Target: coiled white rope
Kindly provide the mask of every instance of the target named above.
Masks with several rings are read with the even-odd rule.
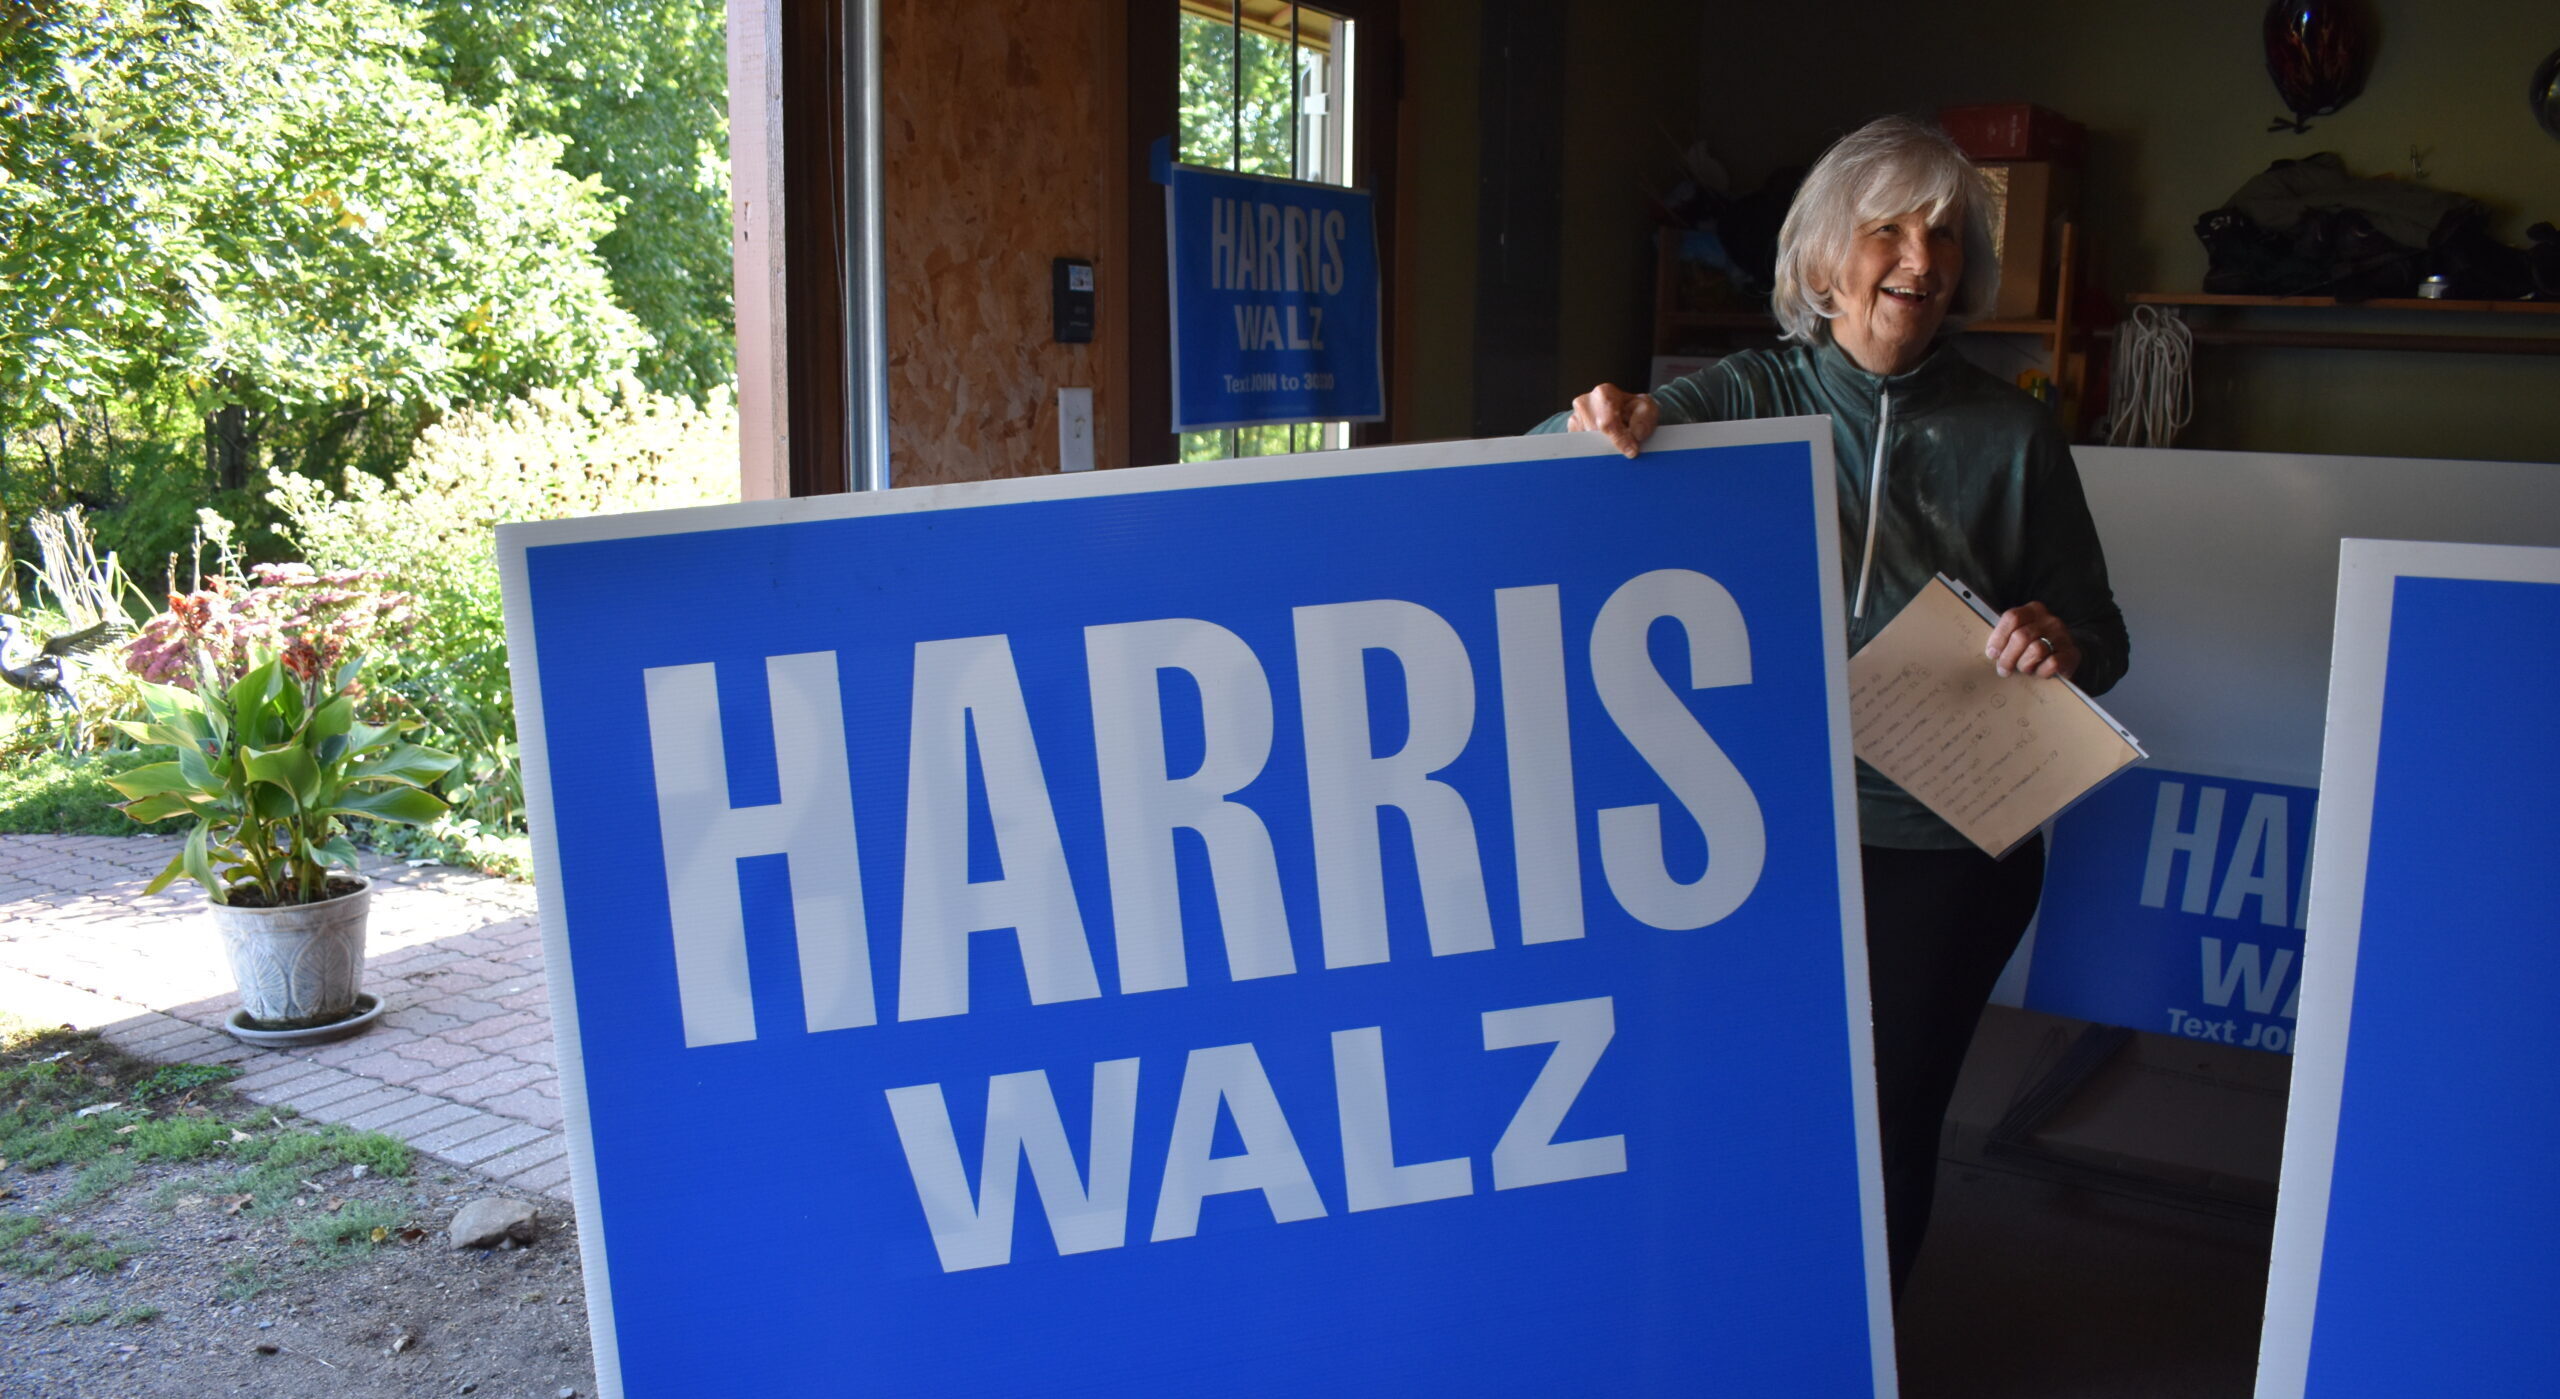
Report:
[[[2193,418],[2192,332],[2180,316],[2149,305],[2137,305],[2118,329],[2111,374],[2108,445],[2168,447]]]

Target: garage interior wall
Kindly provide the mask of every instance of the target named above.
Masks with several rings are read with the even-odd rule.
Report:
[[[2283,106],[2262,62],[2259,5],[2200,0],[2062,7],[2011,0],[1844,0],[1815,21],[1777,7],[1709,4],[1699,34],[1698,131],[1746,189],[1778,166],[1807,161],[1833,136],[1876,114],[1982,101],[2033,101],[2089,127],[2083,220],[2108,292],[2199,292],[2207,262],[2191,226],[2272,161],[2334,150],[2357,175],[2408,175],[2410,147],[2421,149],[2430,184],[2485,201],[2499,240],[2521,247],[2528,224],[2560,218],[2560,145],[2534,125],[2524,96],[2535,65],[2560,42],[2560,13],[2511,0],[2369,0],[2377,25],[2375,60],[2363,94],[2303,134],[2265,130]],[[2545,356],[2199,346],[2197,419],[2180,447],[2535,461],[2560,460],[2560,360]],[[2421,331],[2456,328],[2383,312],[2257,312],[2252,327]],[[2466,317],[2459,329],[2479,335],[2504,329]]]
[[[2365,94],[2303,135],[2264,130],[2281,107],[2259,54],[2259,8],[2206,0],[2061,10],[2010,0],[1846,0],[1818,24],[1776,7],[1588,0],[1571,7],[1559,44],[1511,45],[1516,7],[1461,0],[1406,0],[1401,13],[1399,353],[1391,371],[1399,439],[1427,440],[1522,429],[1590,383],[1642,379],[1651,335],[1652,196],[1678,180],[1680,150],[1701,138],[1744,190],[1871,115],[1976,101],[2027,100],[2065,112],[2091,129],[2083,224],[2106,291],[2199,289],[2205,262],[2190,225],[2273,159],[2334,149],[2359,173],[2406,173],[2414,144],[2433,183],[2486,200],[2501,240],[2521,245],[2527,223],[2560,217],[2560,146],[2533,126],[2523,95],[2532,66],[2560,38],[2537,8],[2492,0],[2374,0],[2378,54]],[[1121,460],[1125,270],[1112,263],[1125,214],[1125,5],[1095,0],[883,0],[892,462],[901,485],[1055,470],[1057,387],[1094,386],[1100,462]],[[2204,346],[2199,351],[2199,416],[2181,446],[2527,460],[2560,459],[2560,398],[2550,357]],[[1515,317],[1486,279],[1487,192],[1534,169],[1544,159],[1560,190],[1535,238],[1558,250],[1555,274],[1526,292],[1555,301]],[[1101,322],[1092,346],[1050,343],[1049,259],[1064,254],[1096,262]],[[1491,422],[1478,383],[1487,308],[1553,342],[1502,347],[1541,364]],[[2423,329],[2378,313],[2288,313],[2285,327]],[[1517,110],[1486,102],[1488,86],[1535,99]]]
[[[892,481],[901,486],[1030,475],[1058,468],[1057,389],[1068,385],[1094,388],[1098,465],[1113,461],[1122,334],[1116,308],[1123,277],[1112,256],[1122,192],[1125,6],[1114,0],[882,0],[883,203]],[[1054,343],[1051,298],[1052,258],[1089,259],[1096,267],[1098,325],[1091,344]]]
[[[1545,24],[1536,5],[1468,0],[1404,0],[1404,68],[1405,332],[1410,347],[1398,434],[1413,441],[1522,431],[1598,381],[1641,378],[1649,361],[1654,255],[1650,199],[1678,180],[1678,153],[1694,135],[1701,73],[1695,58],[1701,6],[1651,0],[1582,0]],[[1555,265],[1543,275],[1501,255],[1520,243],[1551,249]],[[1502,393],[1486,392],[1487,357],[1501,361]],[[1505,343],[1488,347],[1484,329],[1498,323]],[[1544,305],[1513,306],[1512,295],[1539,296]]]

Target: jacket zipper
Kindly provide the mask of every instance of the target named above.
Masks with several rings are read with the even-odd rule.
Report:
[[[1862,560],[1853,606],[1853,619],[1863,619],[1866,614],[1872,568],[1876,548],[1887,459],[1887,443],[1891,422],[1891,401],[1889,392],[1880,386],[1876,436],[1870,475],[1867,526]]]

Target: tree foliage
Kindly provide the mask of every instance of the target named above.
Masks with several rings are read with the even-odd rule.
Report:
[[[597,243],[617,299],[638,317],[657,342],[640,356],[639,376],[650,388],[697,398],[735,378],[726,112],[725,7],[721,0],[439,0],[425,18],[431,62],[449,92],[474,105],[507,113],[516,130],[560,139],[562,168],[598,182],[619,210],[618,224]]]
[[[1179,159],[1205,167],[1286,177],[1296,173],[1292,126],[1294,70],[1288,41],[1187,12],[1181,16],[1178,83]]]
[[[449,791],[457,812],[433,834],[484,862],[479,836],[523,827],[522,797],[494,533],[500,522],[693,506],[736,499],[737,418],[726,388],[714,389],[700,404],[686,396],[651,394],[633,379],[564,392],[544,390],[494,409],[459,411],[422,434],[409,461],[386,481],[357,471],[336,482],[282,473],[270,498],[297,553],[320,568],[374,571],[422,603],[409,645],[367,674],[425,728],[426,742],[461,755],[464,763]]]
[[[593,246],[614,220],[598,185],[560,170],[558,140],[511,131],[498,115],[452,99],[415,62],[424,42],[415,9],[378,0],[50,0],[0,36],[7,142],[0,149],[0,424],[10,430],[107,396],[172,396],[203,416],[230,407],[286,418],[495,400],[538,383],[608,374],[629,366],[647,338],[631,314],[616,304]]]

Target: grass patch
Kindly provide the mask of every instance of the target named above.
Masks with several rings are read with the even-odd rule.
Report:
[[[0,1214],[0,1256],[14,1253],[22,1242],[44,1231],[47,1227],[43,1218],[21,1213]]]
[[[236,1164],[238,1176],[229,1193],[251,1192],[261,1213],[285,1207],[316,1174],[356,1164],[383,1176],[406,1176],[414,1153],[394,1137],[332,1125],[287,1127],[274,1110],[217,1112],[192,1100],[237,1076],[229,1067],[185,1064],[152,1066],[124,1055],[86,1034],[56,1030],[0,1029],[0,1159],[31,1172],[69,1165],[82,1172],[68,1193],[73,1204],[101,1197],[131,1180],[139,1163],[221,1161]],[[220,1107],[236,1108],[225,1092]],[[175,1200],[164,1187],[161,1201]]]
[[[93,1301],[69,1308],[56,1316],[55,1324],[65,1326],[88,1326],[107,1319],[115,1310],[112,1303],[104,1301]]]
[[[142,1325],[157,1320],[164,1314],[162,1308],[148,1304],[139,1304],[126,1309],[113,1317],[111,1325],[121,1328]]]
[[[148,1163],[201,1163],[205,1168],[162,1183],[152,1201],[162,1211],[174,1210],[188,1196],[245,1196],[244,1216],[288,1220],[291,1236],[309,1250],[299,1267],[331,1267],[363,1257],[407,1222],[397,1207],[358,1199],[320,1213],[321,1177],[362,1166],[368,1175],[405,1178],[412,1169],[414,1151],[395,1137],[333,1125],[304,1125],[268,1108],[248,1109],[221,1086],[237,1073],[219,1065],[146,1065],[79,1031],[33,1029],[13,1020],[0,1025],[0,1157],[10,1168],[38,1172],[64,1167],[77,1173],[49,1208],[76,1208],[124,1189]],[[41,1279],[83,1273],[109,1276],[148,1245],[136,1240],[107,1239],[54,1224],[44,1213],[0,1212],[0,1271]],[[221,1293],[229,1302],[255,1296],[277,1285],[276,1275],[247,1261],[233,1267]]]
[[[85,1167],[66,1195],[65,1203],[77,1206],[112,1193],[130,1181],[138,1171],[134,1159],[129,1155],[108,1155]]]
[[[407,1221],[406,1212],[396,1206],[374,1201],[354,1201],[331,1213],[311,1216],[296,1223],[291,1233],[297,1242],[315,1247],[314,1261],[322,1266],[334,1266],[359,1259],[392,1237]]]
[[[184,1095],[199,1089],[228,1082],[239,1076],[240,1071],[234,1066],[182,1063],[159,1066],[140,1079],[131,1090],[132,1100],[147,1104],[172,1095]]]
[[[45,1166],[83,1166],[111,1155],[124,1143],[114,1129],[141,1120],[141,1113],[117,1109],[90,1117],[74,1117],[56,1112],[11,1113],[0,1118],[0,1155],[33,1171],[44,1171]]]
[[[102,1277],[111,1275],[128,1259],[147,1250],[148,1245],[126,1240],[103,1241],[88,1232],[54,1229],[42,1218],[16,1214],[0,1222],[0,1269],[39,1279],[86,1272]]]
[[[280,1281],[275,1274],[254,1261],[240,1260],[230,1264],[225,1268],[226,1278],[218,1292],[220,1299],[229,1302],[244,1301],[274,1289]]]
[[[185,1064],[150,1067],[117,1052],[86,1034],[19,1029],[0,1038],[0,1158],[34,1171],[65,1164],[89,1167],[123,1154],[137,1160],[195,1160],[227,1146],[232,1127],[189,1099],[236,1076],[229,1067]],[[147,1104],[177,1105],[175,1115],[157,1115]]]
[[[166,822],[147,827],[128,818],[116,805],[125,799],[104,780],[153,762],[169,760],[171,749],[149,749],[117,749],[88,754],[66,755],[52,749],[13,757],[0,777],[0,833],[132,835],[152,831],[181,829]]]
[[[237,1158],[252,1163],[236,1174],[230,1190],[254,1196],[253,1208],[264,1215],[285,1207],[304,1189],[305,1182],[317,1174],[345,1166],[364,1165],[373,1175],[406,1176],[414,1155],[409,1145],[377,1132],[361,1132],[332,1124],[256,1137],[233,1148]]]
[[[205,1158],[231,1145],[232,1125],[221,1119],[207,1116],[157,1119],[142,1121],[124,1139],[124,1145],[134,1158],[143,1160],[191,1161]]]

